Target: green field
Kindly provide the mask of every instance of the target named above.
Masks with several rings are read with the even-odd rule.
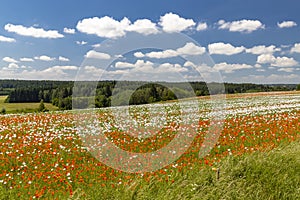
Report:
[[[283,144],[269,152],[256,152],[252,154],[245,154],[241,156],[228,156],[219,163],[219,177],[217,178],[216,173],[211,166],[199,169],[196,168],[184,171],[180,173],[176,172],[169,174],[175,181],[174,183],[170,182],[160,182],[152,178],[149,182],[142,180],[137,180],[132,183],[131,188],[123,188],[116,193],[113,189],[109,191],[99,189],[99,187],[90,188],[89,194],[90,198],[85,199],[97,199],[101,196],[105,199],[111,199],[112,193],[116,199],[128,200],[133,199],[159,199],[163,200],[174,199],[182,199],[186,200],[191,199],[195,200],[224,199],[241,199],[245,200],[268,199],[272,200],[287,199],[300,199],[300,162],[299,158],[300,150],[300,141],[289,144]]]
[[[6,100],[7,96],[0,96],[0,109],[5,108],[6,112],[6,113],[10,113],[27,112],[32,112],[39,108],[39,103],[5,103],[5,98]],[[59,110],[58,109],[58,108],[49,103],[44,103],[46,108],[51,111]]]
[[[153,113],[162,113],[147,124],[160,126],[159,121],[166,122],[161,131],[149,138],[140,138],[132,133],[140,131],[129,123],[128,127],[135,128],[127,132],[117,127],[126,127],[120,119],[111,114],[124,113],[121,107],[115,107],[93,110],[93,119],[89,114],[90,110],[84,113],[71,111],[8,115],[0,115],[0,200],[30,199],[115,200],[161,200],[236,199],[255,200],[300,199],[300,93],[296,92],[289,93],[265,93],[234,95],[227,98],[226,116],[219,137],[215,133],[209,138],[210,113],[205,111],[209,108],[208,99],[199,99],[198,106],[202,112],[186,112],[200,117],[194,124],[189,124],[191,117],[177,117],[178,113],[176,103],[165,102],[163,113],[161,109],[161,104],[130,106],[132,115],[123,118],[126,123],[133,118],[137,124],[142,124],[149,119],[147,111],[151,107]],[[145,159],[137,162],[141,165],[131,165],[133,157],[127,158],[110,147],[104,153],[110,153],[112,163],[105,164],[105,160],[96,156],[102,153],[98,148],[111,144],[124,151],[131,152],[135,155],[144,155],[148,152],[155,152],[171,144],[172,154],[162,155],[158,168],[151,170],[157,160]],[[186,141],[182,141],[176,145],[171,143],[181,130],[188,134],[195,128],[196,135],[189,147],[178,159],[163,165],[164,159],[173,155]],[[104,133],[108,143],[98,137],[99,133]],[[206,147],[211,148],[208,155],[201,154]],[[191,107],[193,101],[186,101],[185,105]],[[186,124],[183,129],[174,122]],[[95,119],[99,119],[99,127],[94,125]],[[142,171],[132,171],[140,168]]]

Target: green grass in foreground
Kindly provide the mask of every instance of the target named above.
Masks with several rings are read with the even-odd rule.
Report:
[[[81,199],[84,193],[88,199],[118,199],[122,200],[137,199],[158,199],[162,200],[177,199],[231,199],[261,199],[265,200],[272,199],[300,199],[300,141],[285,146],[283,145],[269,152],[257,152],[249,155],[237,156],[229,156],[220,163],[220,177],[218,181],[216,178],[216,173],[210,166],[203,169],[194,169],[183,172],[177,172],[170,175],[176,181],[173,183],[164,181],[159,182],[155,178],[149,182],[142,180],[136,180],[131,186],[111,188],[103,187],[84,188],[76,191],[72,199]]]
[[[151,200],[156,199],[163,200],[176,199],[174,200],[197,199],[254,199],[272,200],[293,199],[300,199],[300,140],[287,145],[282,145],[272,151],[266,152],[258,152],[241,156],[229,156],[220,162],[219,166],[220,170],[220,177],[217,181],[215,170],[214,172],[211,167],[205,167],[201,169],[187,169],[181,172],[174,172],[170,174],[171,178],[175,180],[175,182],[158,181],[155,177],[148,182],[144,179],[136,178],[131,185],[127,186],[122,185],[111,187],[109,184],[105,186],[98,185],[89,187],[78,185],[72,197],[61,196],[57,199],[101,199],[124,200],[143,199]],[[0,186],[0,200],[9,199],[21,199],[15,193],[11,193]]]
[[[5,103],[5,98],[6,100],[7,96],[0,96],[0,110],[5,107],[6,113],[10,113],[27,112],[34,112],[39,107],[39,103]],[[49,103],[44,103],[46,108],[50,111],[58,110],[58,108]]]

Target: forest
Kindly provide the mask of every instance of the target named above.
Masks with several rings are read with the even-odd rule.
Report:
[[[43,99],[43,102],[51,103],[62,110],[68,110],[74,108],[85,108],[94,107],[98,108],[103,107],[125,105],[133,105],[144,104],[162,101],[179,99],[196,96],[206,96],[212,94],[224,93],[222,83],[189,82],[189,83],[146,82],[134,81],[110,81],[88,82],[58,81],[18,80],[0,80],[0,95],[7,96],[6,102],[10,103],[39,102]],[[244,83],[224,83],[226,94],[257,92],[278,91],[286,91],[298,89],[296,84],[279,84],[273,85]]]

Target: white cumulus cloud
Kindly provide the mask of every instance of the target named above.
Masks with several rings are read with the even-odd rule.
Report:
[[[257,59],[257,63],[264,64],[271,64],[271,66],[282,67],[289,67],[298,65],[298,62],[293,58],[285,57],[276,57],[270,54],[261,54],[263,55],[259,55]]]
[[[99,43],[92,45],[93,48],[98,48],[102,45]]]
[[[283,57],[276,57],[276,58],[275,62],[271,64],[272,66],[283,67],[289,67],[298,65],[298,62],[293,59],[295,58]]]
[[[160,65],[159,66],[155,71],[159,73],[166,73],[181,72],[187,72],[188,70],[189,69],[185,68],[178,64],[164,63]]]
[[[290,73],[294,71],[294,68],[288,68],[290,67],[286,68],[279,68],[278,71],[281,71]]]
[[[120,69],[128,68],[132,68],[131,70],[135,71],[152,72],[153,72],[154,68],[154,63],[150,62],[151,61],[138,60],[134,63],[122,62],[118,62],[115,64],[115,68]]]
[[[56,30],[45,30],[41,28],[30,27],[26,27],[22,25],[6,24],[4,28],[5,30],[9,32],[13,32],[19,35],[26,36],[28,36],[38,38],[50,38],[48,39],[62,38],[65,36],[61,34]]]
[[[191,42],[186,43],[183,47],[177,49],[177,53],[180,55],[199,55],[204,54],[206,50],[205,47],[200,47]]]
[[[174,50],[170,49],[167,50],[154,52],[152,52],[146,53],[145,57],[146,56],[150,58],[158,58],[156,59],[165,58],[169,58],[178,56],[178,52]]]
[[[203,31],[207,29],[208,27],[207,23],[203,22],[202,24],[201,22],[199,23],[198,24],[196,28],[197,31]]]
[[[297,24],[297,23],[293,21],[284,21],[280,23],[278,21],[277,26],[280,28],[290,28],[298,25]]]
[[[40,73],[47,76],[48,74],[50,78],[52,75],[56,74],[56,76],[60,77],[60,76],[63,77],[67,77],[69,76],[68,72],[64,72],[67,71],[74,71],[78,69],[78,67],[76,66],[55,66],[48,68],[44,70],[38,72]],[[47,79],[49,79],[48,77]],[[63,78],[59,78],[61,79]]]
[[[125,36],[127,32],[135,32],[146,35],[155,34],[159,33],[161,30],[168,33],[181,32],[189,29],[194,28],[198,31],[202,31],[207,29],[208,27],[207,23],[203,22],[199,22],[196,27],[196,24],[193,19],[186,19],[176,14],[170,12],[165,14],[162,17],[161,15],[158,23],[153,22],[149,19],[138,19],[132,23],[126,16],[120,21],[108,16],[101,17],[97,17],[85,18],[79,21],[76,26],[77,30],[83,33],[96,35],[100,37],[114,39]],[[66,28],[63,30],[67,33],[72,32]]]
[[[170,13],[166,13],[165,15],[160,17],[160,21],[159,24],[165,32],[171,33],[174,32],[180,32],[188,29],[192,27],[196,24],[193,20],[194,19],[187,19],[183,18],[176,14]]]
[[[13,42],[17,42],[16,41],[15,39],[3,36],[0,35],[0,42],[11,42],[9,43]]]
[[[235,47],[232,45],[228,43],[219,42],[217,43],[210,44],[209,43],[208,48],[210,54],[215,54],[232,55],[237,54],[243,52],[245,49],[246,48],[242,46],[238,47]]]
[[[264,64],[271,63],[275,62],[276,58],[271,54],[261,54],[263,55],[259,55],[257,58],[257,63]]]
[[[294,45],[291,49],[291,53],[300,53],[300,43],[298,43],[294,44]]]
[[[134,56],[138,58],[145,57],[161,59],[162,58],[170,58],[179,56],[196,55],[200,55],[205,53],[207,48],[198,46],[197,45],[191,42],[189,42],[185,44],[185,45],[174,50],[173,49],[169,49],[161,51],[155,51],[144,54],[140,52],[136,52],[135,51]]]
[[[50,70],[76,70],[79,68],[76,66],[69,65],[71,66],[67,65],[65,66],[54,66],[50,68],[47,69]]]
[[[82,20],[78,22],[76,27],[78,31],[89,34],[93,34],[99,36],[99,37],[110,38],[116,38],[124,36],[126,34],[125,31],[131,23],[126,17],[119,21],[107,16],[105,16],[101,18],[98,17],[88,18]]]
[[[66,28],[66,26],[63,30],[64,33],[71,34],[75,34],[75,29],[70,28]]]
[[[122,70],[128,70],[129,67],[131,73],[132,72],[141,72],[145,73],[145,72],[153,74],[169,73],[178,72],[184,72],[188,71],[188,69],[183,67],[182,66],[178,64],[164,63],[159,64],[157,67],[154,67],[154,63],[150,62],[151,61],[138,60],[134,63],[122,62],[118,62],[115,64],[115,68]]]
[[[264,24],[258,20],[251,20],[243,19],[243,20],[228,22],[223,21],[225,20],[221,20],[218,22],[219,28],[220,29],[227,29],[231,32],[237,32],[250,33],[259,29],[264,29]]]
[[[60,61],[66,62],[69,61],[69,58],[63,57],[64,56],[59,56],[58,60],[59,58],[59,62]]]
[[[146,35],[155,34],[159,32],[157,27],[155,23],[152,22],[148,19],[141,19],[137,20],[132,24],[125,29],[128,31],[133,31],[142,34]]]
[[[145,55],[141,52],[135,52],[134,55],[135,57],[140,58],[144,57]]]
[[[85,41],[76,41],[76,44],[80,45],[84,45],[88,43]]]
[[[47,56],[48,55],[43,55],[41,56],[35,56],[34,59],[44,61],[51,61],[55,60],[55,58]]]
[[[4,57],[2,60],[9,63],[18,63],[18,61],[13,58],[9,57]]]
[[[289,75],[281,74],[273,74],[269,75],[249,75],[241,77],[239,76],[234,77],[236,78],[231,78],[230,81],[235,80],[233,81],[241,82],[245,82],[264,83],[299,83],[300,77],[300,75],[296,74],[287,74]]]
[[[276,46],[272,45],[268,46],[262,45],[258,45],[260,46],[255,46],[251,48],[247,49],[246,50],[247,53],[256,54],[254,55],[269,54],[273,54],[274,52],[281,51],[281,49],[280,48],[276,48]]]
[[[224,71],[226,73],[231,73],[236,70],[247,69],[249,69],[254,68],[250,65],[246,64],[229,64],[225,62],[220,63],[216,64],[215,64],[213,68],[213,69],[221,71]]]
[[[98,68],[97,68],[94,66],[85,66],[84,69],[85,69],[85,73],[88,75],[89,75],[93,77],[97,77],[98,78],[100,73],[101,74],[102,74],[106,72],[105,70]]]
[[[35,61],[31,58],[28,58],[24,57],[19,59],[21,60],[19,61],[26,62],[31,62]]]
[[[91,50],[87,52],[85,56],[87,58],[102,59],[110,59],[111,57],[109,54],[95,51],[93,50]]]
[[[20,67],[15,63],[11,63],[8,65],[8,69],[15,70],[13,69],[17,69]]]
[[[137,65],[131,63],[125,62],[116,62],[115,64],[115,68],[123,69],[124,68],[133,68]],[[137,63],[141,61],[144,62],[143,60],[137,60]]]

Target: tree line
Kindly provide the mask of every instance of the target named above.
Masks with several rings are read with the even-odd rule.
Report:
[[[176,83],[158,82],[126,81],[109,81],[89,82],[57,81],[38,81],[16,80],[0,80],[0,94],[8,95],[6,102],[14,103],[19,102],[44,102],[51,103],[60,109],[65,110],[72,109],[72,106],[76,108],[83,108],[94,107],[98,108],[103,107],[125,105],[134,105],[152,103],[161,101],[172,100],[196,96],[204,96],[212,94],[224,93],[231,94],[238,93],[270,91],[285,91],[299,89],[299,86],[291,84],[282,85],[270,85],[246,83],[236,84],[238,83],[218,83],[192,82],[186,83],[180,82]]]

